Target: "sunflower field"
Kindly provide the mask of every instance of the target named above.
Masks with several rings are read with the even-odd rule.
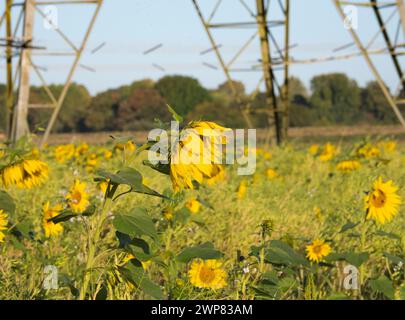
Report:
[[[29,136],[12,146],[3,143],[0,148],[0,299],[218,299],[222,300],[283,299],[317,300],[322,299],[405,299],[405,218],[402,205],[405,194],[405,147],[391,139],[367,139],[355,141],[313,144],[300,142],[292,142],[279,147],[258,146],[245,152],[254,152],[257,160],[255,173],[248,176],[237,175],[237,165],[207,164],[184,164],[182,159],[174,163],[153,165],[147,158],[152,141],[136,141],[131,137],[112,137],[110,143],[103,145],[89,145],[85,143],[46,146],[43,150],[37,150]],[[206,133],[203,129],[229,130],[212,122],[196,121],[183,126],[194,130],[194,142],[205,147],[201,139]],[[180,151],[180,158],[194,156]]]

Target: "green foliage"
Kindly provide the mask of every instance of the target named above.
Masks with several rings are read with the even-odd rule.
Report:
[[[126,213],[122,213],[115,215],[113,223],[117,231],[127,234],[132,237],[146,235],[153,239],[157,239],[157,234],[154,223],[151,218],[144,209],[140,208],[133,208],[130,212]]]
[[[162,78],[157,82],[155,87],[168,104],[176,108],[176,111],[183,116],[187,114],[195,108],[200,103],[210,100],[209,92],[204,88],[201,85],[196,79],[190,77],[176,76],[167,76]]]
[[[210,259],[220,259],[223,255],[220,251],[216,250],[211,242],[207,242],[198,246],[190,247],[184,249],[177,255],[176,260],[180,262],[187,263],[193,259],[198,258],[205,260]]]
[[[348,78],[345,74],[335,73],[332,74],[322,75],[314,77],[311,81],[311,85],[312,95],[310,101],[311,107],[315,109],[318,115],[320,123],[325,124],[337,123],[342,124],[349,124],[354,122],[358,119],[361,101],[360,89],[355,81]]]
[[[69,89],[62,107],[64,111],[59,114],[55,127],[55,130],[59,132],[73,132],[82,130],[82,126],[81,122],[92,99],[90,94],[86,88],[82,85],[73,83]],[[29,121],[31,129],[34,133],[37,129],[45,127],[52,113],[53,109],[30,109],[29,114]],[[32,86],[30,92],[30,103],[35,104],[50,104],[51,101],[43,87],[38,87]],[[62,92],[63,86],[61,85],[50,85],[49,89],[57,99]]]

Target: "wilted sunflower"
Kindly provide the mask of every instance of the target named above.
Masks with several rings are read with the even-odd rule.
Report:
[[[194,189],[193,180],[200,184],[221,174],[222,171],[221,164],[218,163],[222,155],[221,149],[220,151],[217,145],[225,143],[223,133],[229,129],[220,126],[212,122],[199,121],[201,122],[191,122],[180,134],[181,139],[176,144],[170,158],[170,175],[174,189],[177,193],[181,188],[190,189]]]
[[[5,233],[1,232],[7,230],[8,220],[8,215],[4,213],[4,212],[1,208],[0,210],[0,243],[3,242],[4,242],[5,235],[3,234]]]
[[[188,210],[192,213],[194,214],[198,213],[201,207],[201,203],[199,201],[195,199],[190,199],[192,200],[187,201],[185,205]]]
[[[346,161],[342,161],[337,164],[336,169],[342,172],[348,172],[356,170],[360,168],[361,167],[361,163],[359,161],[355,160],[344,160]]]
[[[45,237],[49,238],[55,236],[57,236],[63,232],[63,225],[60,223],[56,224],[49,220],[53,218],[58,215],[63,208],[62,205],[58,204],[50,208],[50,204],[48,200],[43,206],[43,210],[42,208],[43,214],[42,225],[44,230],[45,236]]]
[[[18,188],[27,189],[40,185],[46,181],[48,177],[48,173],[49,169],[47,164],[39,160],[23,160],[23,161],[16,163],[10,165],[2,169],[0,172],[1,179],[5,187],[12,185],[16,185]]]
[[[89,194],[85,191],[86,187],[86,183],[82,182],[80,182],[77,178],[74,182],[74,183],[66,197],[67,200],[69,205],[73,212],[77,213],[81,213],[85,211],[89,204],[89,199],[88,201]]]
[[[383,182],[380,176],[374,183],[373,189],[365,198],[365,205],[367,212],[367,219],[373,219],[379,223],[383,224],[391,220],[398,212],[398,208],[401,203],[401,198],[397,193],[398,187],[393,185],[393,181]]]
[[[310,261],[319,263],[318,262],[320,261],[331,253],[331,248],[324,240],[316,239],[311,244],[306,247],[307,257]]]
[[[200,288],[219,289],[223,288],[226,284],[226,272],[221,268],[223,263],[213,259],[203,261],[201,260],[194,260],[191,265],[190,269],[188,273],[189,279],[192,285]]]

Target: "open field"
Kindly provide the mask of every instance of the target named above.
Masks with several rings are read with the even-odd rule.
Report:
[[[294,140],[312,141],[334,139],[373,136],[395,136],[396,140],[401,140],[405,138],[405,130],[399,125],[360,125],[356,126],[339,126],[317,127],[305,127],[289,128],[289,137]],[[51,135],[49,142],[50,145],[58,144],[84,142],[92,144],[101,144],[109,142],[111,140],[111,136],[130,136],[141,142],[147,139],[148,132],[144,131],[138,132],[108,132],[86,133],[77,133],[55,134]],[[258,140],[263,141],[267,131],[263,129],[258,129],[257,132]],[[4,141],[5,137],[4,134],[0,133],[0,141]]]
[[[237,176],[237,166],[226,166],[224,174],[206,177],[198,189],[176,191],[176,179],[170,177],[143,164],[147,157],[146,152],[141,152],[142,139],[136,141],[137,145],[124,141],[112,141],[107,134],[85,135],[55,135],[50,145],[41,152],[22,145],[2,153],[2,191],[0,201],[0,235],[4,236],[0,246],[0,299],[131,299],[154,298],[187,299],[404,299],[405,217],[399,198],[405,198],[405,147],[387,138],[363,140],[359,134],[391,135],[400,132],[398,126],[342,129],[291,129],[292,142],[280,147],[253,150],[257,155],[257,168],[252,176]],[[3,169],[12,163],[16,166],[36,159],[47,165],[27,171],[36,173],[30,182],[11,183]],[[324,132],[323,140],[333,139],[333,144],[313,144],[311,136]],[[57,270],[57,286],[49,286],[52,280],[45,270]]]

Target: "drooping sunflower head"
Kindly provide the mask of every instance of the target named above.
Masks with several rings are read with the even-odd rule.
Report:
[[[306,247],[307,257],[310,261],[318,263],[319,262],[325,257],[329,255],[332,251],[331,248],[324,240],[316,239],[311,244]]]
[[[47,164],[39,160],[24,160],[21,165],[23,169],[23,177],[22,182],[16,185],[21,188],[25,188],[29,189],[36,186],[43,184],[48,178],[48,174],[49,170]]]
[[[49,238],[52,237],[57,236],[63,232],[63,227],[62,223],[56,224],[49,220],[53,218],[58,215],[63,208],[62,205],[58,204],[50,208],[50,204],[48,200],[43,206],[43,210],[42,208],[43,214],[42,225],[44,230],[45,236],[45,237]]]
[[[86,187],[86,183],[82,182],[81,182],[77,179],[76,178],[73,185],[70,189],[68,195],[67,193],[66,199],[68,200],[68,204],[72,211],[76,213],[81,213],[85,211],[89,204],[89,194],[85,191]]]
[[[200,184],[204,181],[208,181],[222,173],[221,163],[222,157],[222,150],[217,146],[226,142],[224,131],[230,130],[211,122],[201,122],[192,122],[181,132],[179,141],[175,144],[170,157],[170,175],[174,190],[178,192],[181,188],[190,189],[194,189],[193,181],[195,181]]]
[[[401,199],[397,192],[398,188],[393,185],[393,181],[388,181],[384,183],[380,176],[374,183],[373,189],[371,190],[365,198],[365,205],[367,212],[367,219],[372,219],[382,224],[391,221],[398,212],[399,205],[401,204]]]
[[[1,232],[7,230],[8,222],[8,216],[1,208],[0,210],[0,243],[3,242],[4,242],[5,235],[3,234],[5,233]]]
[[[0,171],[1,180],[5,187],[15,185],[19,188],[25,189],[29,189],[42,184],[47,180],[48,176],[49,169],[47,164],[39,160],[25,160],[12,164],[11,164]]]
[[[191,265],[190,269],[188,273],[189,279],[192,285],[201,288],[220,289],[226,286],[226,272],[222,267],[222,263],[214,259],[208,260],[194,260]]]

